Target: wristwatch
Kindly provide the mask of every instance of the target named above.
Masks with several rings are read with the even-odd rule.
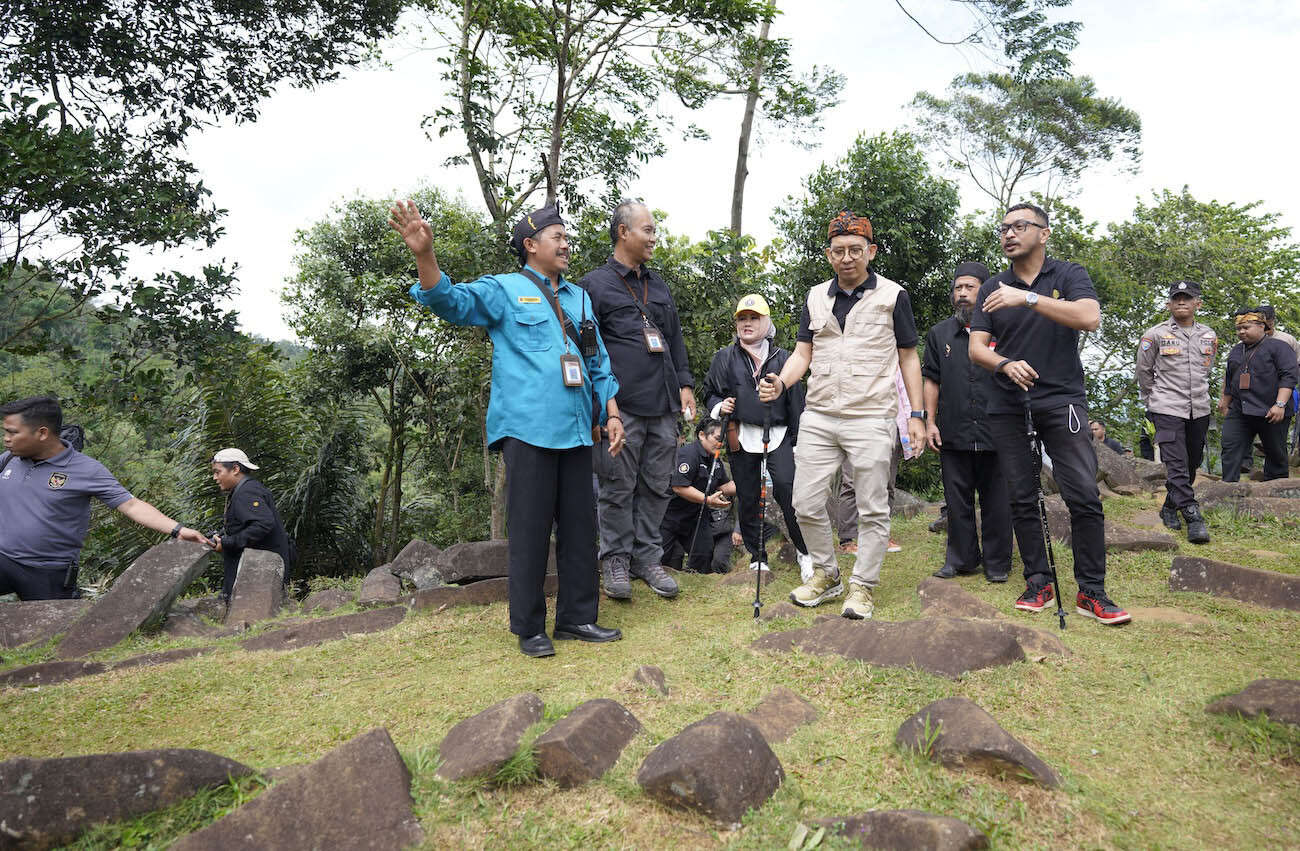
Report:
[[[182,528],[184,528],[182,523],[178,522],[169,534],[169,537],[173,539],[177,539]]]
[[[1039,294],[1031,291],[1026,293],[1025,303],[1027,307],[1032,308],[1039,302]]]
[[[910,418],[916,418],[922,420],[924,423],[927,419],[927,412],[924,410],[913,410],[910,414]]]
[[[1272,407],[1281,408],[1285,410],[1287,406],[1287,402],[1275,402]]]

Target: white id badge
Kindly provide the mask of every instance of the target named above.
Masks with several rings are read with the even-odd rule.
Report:
[[[665,349],[663,338],[658,329],[648,325],[642,329],[645,342],[646,348],[649,353],[663,353]]]

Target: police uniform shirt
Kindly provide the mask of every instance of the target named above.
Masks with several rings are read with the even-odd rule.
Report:
[[[676,462],[670,482],[670,487],[693,487],[707,495],[712,494],[730,480],[720,460],[710,480],[709,471],[713,463],[713,455],[706,451],[698,439],[677,449]],[[666,509],[665,522],[677,526],[694,523],[700,511],[700,503],[691,502],[674,494]]]
[[[0,463],[8,461],[0,475],[0,553],[26,566],[52,568],[65,567],[78,559],[89,526],[91,511],[90,500],[93,496],[114,510],[133,497],[100,462],[75,450],[64,441],[65,450],[46,460],[25,459],[0,452]]]
[[[1051,320],[1026,306],[1005,307],[990,314],[982,310],[986,297],[1003,283],[1039,294],[1068,301],[1099,299],[1088,273],[1081,265],[1046,257],[1039,273],[1030,287],[1018,279],[1013,269],[1006,269],[983,284],[979,290],[970,330],[989,332],[998,342],[997,355],[1014,360],[1025,360],[1039,374],[1030,391],[1031,407],[1036,412],[1057,409],[1071,404],[1086,408],[1086,395],[1082,363],[1078,355],[1079,332]],[[1005,388],[995,381],[988,407],[988,414],[1019,414],[1023,412],[1020,387]]]
[[[1196,419],[1210,414],[1209,375],[1217,355],[1218,341],[1216,333],[1207,325],[1197,322],[1184,328],[1171,318],[1147,330],[1141,337],[1135,366],[1140,398],[1147,411],[1187,419]]]
[[[1296,388],[1297,359],[1288,345],[1272,337],[1266,337],[1250,348],[1240,342],[1230,351],[1225,374],[1224,391],[1230,398],[1230,409],[1248,416],[1264,417],[1277,400],[1277,392],[1280,387]],[[1250,388],[1240,389],[1240,376],[1249,358]],[[1291,412],[1291,404],[1288,399],[1286,412]]]
[[[969,357],[969,329],[955,316],[934,325],[927,334],[922,367],[923,376],[940,386],[938,409],[935,415],[944,449],[968,451],[994,451],[994,447],[985,416],[988,399],[992,392],[993,377],[989,371],[972,363]]]

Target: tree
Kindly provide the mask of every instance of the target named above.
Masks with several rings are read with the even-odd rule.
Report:
[[[183,157],[183,145],[192,132],[223,119],[255,120],[259,103],[281,83],[309,86],[337,77],[338,68],[361,60],[369,43],[392,30],[401,4],[396,0],[201,0],[178,5],[151,0],[90,0],[74,3],[8,0],[0,17],[0,75],[6,95],[0,99],[0,304],[0,349],[41,347],[48,325],[118,286],[133,246],[167,250],[190,242],[210,246],[220,234],[219,215],[193,165]],[[8,309],[20,293],[38,293],[43,307],[21,317]],[[184,292],[185,283],[167,276],[149,286]]]

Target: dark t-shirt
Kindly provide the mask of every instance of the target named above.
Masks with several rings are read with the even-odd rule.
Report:
[[[1297,361],[1293,350],[1285,342],[1266,336],[1255,345],[1248,348],[1244,343],[1238,343],[1229,353],[1224,381],[1224,391],[1230,398],[1230,409],[1249,416],[1265,416],[1276,401],[1278,389],[1282,387],[1295,388],[1297,380]],[[1246,390],[1240,388],[1240,376],[1249,361],[1250,385]],[[1288,400],[1286,413],[1291,413],[1291,404]]]
[[[697,439],[677,450],[676,461],[670,482],[670,487],[693,487],[707,494],[713,493],[730,480],[721,462],[719,462],[710,479],[709,470],[713,463],[713,455],[705,451]],[[676,526],[696,522],[701,505],[681,498],[674,494],[668,505],[665,515],[665,523]]]
[[[893,311],[893,325],[897,348],[915,348],[918,342],[918,335],[908,293],[904,288],[898,294]],[[830,281],[828,291],[835,299],[831,312],[842,330],[846,317],[852,308],[868,291],[876,287],[876,275],[872,271],[863,283],[847,294],[839,285],[837,277]],[[796,338],[800,342],[812,342],[813,336],[810,326],[809,312],[805,301]]]
[[[1068,301],[1099,298],[1088,274],[1081,265],[1048,257],[1031,287],[1019,280],[1012,269],[1005,270],[984,283],[979,290],[970,330],[989,332],[996,341],[998,358],[1027,361],[1039,375],[1030,391],[1031,409],[1036,412],[1058,409],[1070,404],[1087,407],[1083,368],[1078,354],[1079,332],[1051,320],[1028,307],[1005,307],[990,314],[983,313],[984,299],[1002,283]],[[989,414],[1018,414],[1023,411],[1021,390],[1013,385],[1009,389],[1004,380],[995,380],[987,409]]]

